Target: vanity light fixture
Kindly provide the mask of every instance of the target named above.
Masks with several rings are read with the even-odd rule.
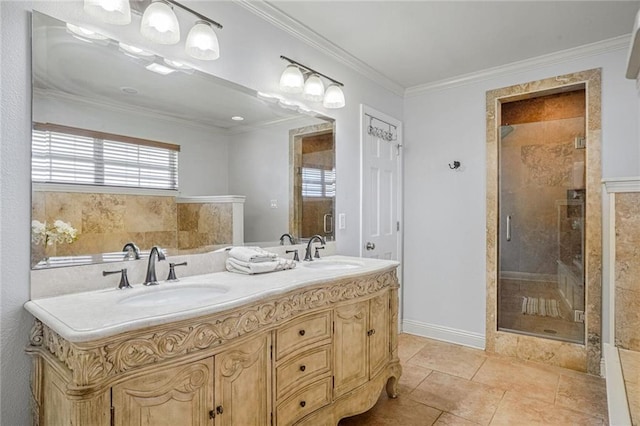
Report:
[[[148,65],[145,68],[153,72],[163,75],[167,75],[177,71],[174,69],[161,64],[156,63],[152,63]]]
[[[131,21],[131,13],[129,0],[84,0],[84,9],[86,13],[97,18],[98,18],[107,23],[118,25],[128,25]]]
[[[101,41],[107,40],[109,38],[101,34],[90,30],[85,28],[68,23],[66,23],[66,28],[69,33],[76,38],[86,42]]]
[[[119,42],[119,49],[124,53],[128,55],[136,58],[145,57],[155,57],[155,54],[135,46]]]
[[[219,58],[220,54],[219,40],[213,28],[223,29],[222,25],[174,0],[136,0],[130,4],[129,0],[84,0],[84,8],[87,13],[100,19],[107,23],[125,25],[131,22],[131,9],[138,14],[142,14],[140,26],[140,33],[147,39],[159,44],[172,45],[177,43],[181,40],[179,20],[173,8],[177,8],[187,12],[197,18],[186,39],[185,46],[185,52],[193,58],[203,60],[214,60]],[[123,48],[124,51],[134,55],[139,55],[134,51]]]
[[[283,92],[292,93],[302,93],[303,98],[314,102],[318,102],[322,101],[324,107],[330,109],[341,108],[345,106],[345,98],[342,89],[344,85],[340,82],[300,63],[284,56],[279,56],[290,63],[283,72],[280,78],[280,88]],[[331,82],[328,88],[325,90],[321,77],[323,77]]]
[[[244,117],[240,116],[233,116],[230,118],[234,121],[243,121],[244,119]]]

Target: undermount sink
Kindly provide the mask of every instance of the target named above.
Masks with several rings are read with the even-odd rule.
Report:
[[[199,285],[188,284],[182,285],[178,284],[168,288],[148,288],[145,292],[138,294],[125,297],[118,302],[118,304],[136,307],[146,307],[158,304],[171,304],[192,303],[196,302],[200,305],[215,301],[220,295],[228,292],[230,287],[219,285],[209,285],[205,284]]]
[[[313,261],[304,263],[304,266],[309,268],[325,270],[345,270],[361,268],[363,265],[362,263],[351,261],[329,260],[315,260]]]

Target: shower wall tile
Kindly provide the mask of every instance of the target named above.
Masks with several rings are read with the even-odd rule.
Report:
[[[633,351],[640,351],[640,293],[640,246],[638,242],[640,238],[640,193],[619,193],[615,195],[615,239],[616,243],[615,252],[615,298],[616,311],[615,316],[615,340],[616,346]]]

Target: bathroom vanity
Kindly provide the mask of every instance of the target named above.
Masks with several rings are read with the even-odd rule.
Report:
[[[401,372],[397,350],[398,298],[397,262],[335,256],[318,261],[299,264],[295,270],[252,276],[220,272],[190,277],[175,283],[163,283],[153,288],[138,286],[131,290],[101,290],[33,300],[24,306],[36,317],[27,351],[33,357],[32,386],[34,425],[287,425],[298,424],[335,426],[341,418],[366,411],[374,405],[384,387],[393,398]]]

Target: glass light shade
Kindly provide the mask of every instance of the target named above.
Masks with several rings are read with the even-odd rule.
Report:
[[[305,83],[302,97],[308,100],[315,102],[319,102],[323,100],[325,91],[323,82],[318,75],[314,74],[308,77]]]
[[[220,54],[219,44],[217,36],[210,23],[201,20],[196,22],[189,32],[186,42],[185,49],[187,54],[194,58],[204,60],[215,60],[219,58]]]
[[[304,78],[301,72],[297,66],[291,64],[284,70],[281,76],[279,85],[281,90],[288,93],[300,93],[303,91],[304,83]]]
[[[148,6],[145,11],[142,18],[140,30],[141,34],[146,38],[160,44],[177,44],[180,40],[180,33],[178,20],[170,5],[161,1],[155,1]]]
[[[324,108],[333,109],[341,108],[345,106],[345,99],[344,94],[342,90],[337,84],[332,84],[326,89],[323,104]]]
[[[128,25],[131,21],[131,13],[129,0],[84,0],[84,10],[86,13],[99,19],[106,23],[118,25]]]
[[[66,25],[67,30],[76,35],[81,37],[84,41],[97,40],[107,40],[107,37],[103,35],[87,29],[82,27],[81,27],[68,23]]]
[[[127,44],[120,42],[119,43],[119,48],[125,53],[137,58],[140,57],[151,57],[155,56],[154,54],[150,52],[132,45]]]

